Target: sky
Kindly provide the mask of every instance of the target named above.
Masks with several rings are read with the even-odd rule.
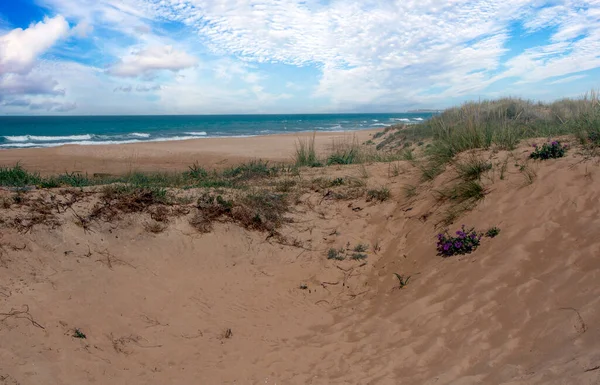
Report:
[[[564,97],[576,97],[600,86],[600,0],[577,1],[573,0],[245,0],[0,0],[0,114],[21,115],[187,114],[395,112],[421,108],[445,108],[468,100],[513,96],[546,101]]]

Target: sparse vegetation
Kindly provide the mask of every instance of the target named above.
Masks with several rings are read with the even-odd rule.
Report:
[[[404,185],[402,189],[403,189],[404,195],[407,199],[409,199],[416,196],[418,194],[417,189],[417,187],[413,185],[407,184],[408,185]]]
[[[363,260],[368,258],[368,255],[364,253],[353,253],[351,257],[352,260]]]
[[[397,279],[399,283],[399,288],[402,289],[407,285],[411,277],[412,276],[409,276],[405,277],[397,273],[394,273],[394,275]]]
[[[367,195],[367,201],[376,201],[383,202],[389,199],[391,195],[390,190],[386,187],[380,187],[382,188],[368,190]]]
[[[339,250],[334,248],[330,248],[328,251],[327,255],[327,259],[332,260],[336,260],[340,261],[345,259],[345,252],[343,249]]]
[[[298,139],[296,143],[295,159],[294,160],[297,167],[305,166],[312,167],[321,167],[322,163],[320,162],[316,153],[315,144],[315,133],[311,138],[303,139]]]
[[[75,330],[74,328],[73,337],[76,338],[81,339],[85,339],[87,338],[86,334],[83,333],[80,329],[76,328]]]
[[[499,228],[494,226],[495,227],[492,227],[485,232],[485,236],[489,238],[494,238],[499,235],[500,231],[500,229]]]
[[[361,253],[366,252],[369,248],[369,246],[365,244],[362,243],[358,243],[353,249],[354,252]]]

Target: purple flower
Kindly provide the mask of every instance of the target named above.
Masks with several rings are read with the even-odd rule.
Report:
[[[559,145],[558,144],[558,142],[556,141],[554,141],[550,144],[553,146]]]
[[[458,241],[454,243],[454,246],[457,248],[461,248],[463,244],[461,243],[463,242],[458,242]]]
[[[533,147],[536,148],[539,146],[537,144],[533,144]]]
[[[449,250],[451,245],[449,243],[445,243],[447,244],[444,244],[443,249],[444,251],[448,251]]]

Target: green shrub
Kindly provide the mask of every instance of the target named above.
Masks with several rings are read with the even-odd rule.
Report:
[[[568,148],[568,145],[564,145],[557,141],[553,141],[550,143],[545,143],[540,146],[536,144],[533,145],[534,151],[530,154],[530,158],[538,160],[543,160],[559,158],[564,157]]]

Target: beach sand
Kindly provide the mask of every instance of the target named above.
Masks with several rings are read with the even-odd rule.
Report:
[[[148,142],[114,145],[68,145],[46,148],[0,150],[0,165],[11,166],[18,163],[27,169],[37,171],[44,175],[69,172],[121,174],[133,171],[169,171],[184,170],[196,162],[207,169],[219,169],[253,159],[260,159],[276,162],[291,163],[297,140],[311,138],[314,134],[317,139],[317,152],[323,152],[336,140],[351,140],[355,137],[359,144],[369,139],[373,133],[380,130],[362,130],[347,132],[325,132],[272,135],[243,138],[206,138],[182,141]]]
[[[163,384],[408,384],[512,384],[600,384],[600,238],[600,172],[595,162],[584,162],[573,152],[563,159],[529,163],[533,184],[515,164],[527,163],[528,150],[522,146],[513,152],[481,153],[495,164],[508,163],[503,176],[493,172],[486,177],[486,199],[449,228],[454,232],[462,222],[481,231],[496,225],[502,230],[496,239],[483,238],[481,247],[472,254],[445,258],[436,255],[435,241],[446,206],[434,195],[455,177],[448,171],[432,182],[422,183],[419,169],[409,161],[307,169],[284,179],[312,185],[293,201],[280,234],[297,242],[281,242],[263,232],[245,229],[232,222],[215,223],[213,231],[203,235],[190,225],[196,206],[169,207],[163,232],[148,231],[157,217],[148,212],[124,214],[118,219],[81,222],[101,200],[93,190],[35,190],[16,200],[13,192],[0,191],[5,203],[0,214],[0,384]],[[108,154],[144,152],[137,166],[151,167],[176,147],[190,152],[161,167],[186,167],[204,145],[204,150],[229,149],[212,160],[230,159],[236,145],[248,156],[280,160],[289,156],[294,137],[269,137],[230,141],[226,146],[221,140],[141,145],[115,148],[77,147],[22,151],[44,171],[59,169],[40,160],[52,161],[51,153],[64,153],[63,165],[73,166],[72,154],[96,153],[97,171],[125,171]],[[349,185],[318,188],[318,178],[342,178],[368,189],[389,188],[391,195],[384,203],[348,194]],[[369,244],[366,260],[327,260],[328,249],[352,248],[359,243]],[[26,226],[45,212],[47,225]],[[400,290],[395,274],[412,279]],[[76,329],[85,334],[86,339],[73,337]],[[417,186],[414,193],[406,194],[409,186]],[[319,146],[331,139],[324,135]]]

